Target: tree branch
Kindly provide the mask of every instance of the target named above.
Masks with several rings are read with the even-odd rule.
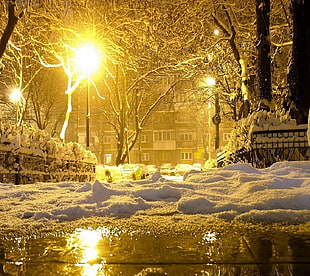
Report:
[[[0,57],[1,59],[4,53],[7,45],[7,44],[14,30],[14,28],[20,18],[23,16],[24,12],[25,11],[20,12],[18,16],[15,15],[15,10],[16,0],[9,0],[8,3],[8,21],[5,29],[2,35],[0,42]]]

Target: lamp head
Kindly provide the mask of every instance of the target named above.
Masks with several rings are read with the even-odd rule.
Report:
[[[76,64],[79,69],[85,74],[90,74],[97,70],[97,69],[99,65],[99,59],[100,55],[98,49],[97,49],[92,45],[84,45],[79,48],[76,52]]]

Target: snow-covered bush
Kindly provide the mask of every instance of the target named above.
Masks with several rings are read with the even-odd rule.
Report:
[[[203,170],[208,170],[213,169],[217,167],[217,160],[215,159],[210,159],[208,160],[204,163]]]
[[[85,148],[80,144],[74,142],[64,143],[58,138],[51,137],[45,130],[35,130],[25,126],[18,126],[6,123],[0,121],[0,150],[5,151],[14,151],[14,153],[25,153],[33,156],[48,157],[67,160],[80,161],[91,163],[98,163],[95,154]]]

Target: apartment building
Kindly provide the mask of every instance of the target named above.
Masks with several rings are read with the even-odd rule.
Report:
[[[130,162],[133,163],[153,164],[158,166],[164,163],[178,164],[183,163],[189,164],[198,163],[202,164],[210,158],[216,158],[216,154],[221,151],[226,143],[230,133],[232,124],[228,122],[222,122],[219,126],[219,148],[215,149],[216,130],[216,126],[208,120],[208,112],[201,114],[204,125],[201,125],[187,117],[181,110],[173,110],[169,111],[158,111],[154,113],[147,126],[142,130],[134,147],[130,152]],[[95,122],[96,118],[92,118],[90,123],[91,129],[90,149],[97,155],[99,163],[107,165],[115,165],[117,150],[117,142],[115,132],[106,124],[100,136],[95,135],[94,127],[99,125]],[[85,144],[85,125],[80,122],[78,142]]]
[[[195,108],[195,104],[190,101],[186,91],[191,91],[192,83],[187,82],[183,82],[179,85],[174,87],[173,93],[154,111],[141,131],[134,147],[130,152],[129,162],[134,163],[154,164],[158,166],[164,163],[178,164],[183,163],[189,164],[198,163],[204,164],[205,161],[212,158],[216,158],[216,154],[222,150],[228,139],[233,123],[223,117],[218,127],[211,121],[215,113],[215,107],[213,103],[207,102],[199,109]],[[107,165],[115,165],[117,153],[117,143],[116,134],[109,123],[100,114],[96,107],[97,102],[96,98],[91,97],[90,138],[90,148],[97,156],[99,163]],[[85,110],[82,104],[78,109],[74,109],[70,118],[71,122],[67,132],[67,137],[72,141],[76,141],[82,144],[86,144]],[[166,85],[164,80],[161,85]],[[216,139],[219,143],[217,148]]]

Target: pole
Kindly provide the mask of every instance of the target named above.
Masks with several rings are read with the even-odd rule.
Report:
[[[212,158],[211,150],[212,146],[211,135],[212,134],[211,131],[211,125],[212,127],[211,120],[211,103],[209,98],[208,103],[208,160],[211,160]]]
[[[88,75],[87,85],[87,89],[86,110],[86,148],[89,149],[90,145],[90,84],[89,77]]]
[[[218,121],[217,123],[216,121],[215,128],[216,128],[215,135],[215,150],[216,152],[219,148],[219,139],[220,141],[219,132],[219,127],[220,121]],[[219,96],[217,91],[216,90],[215,97],[215,115],[219,117],[220,109],[219,100]]]

